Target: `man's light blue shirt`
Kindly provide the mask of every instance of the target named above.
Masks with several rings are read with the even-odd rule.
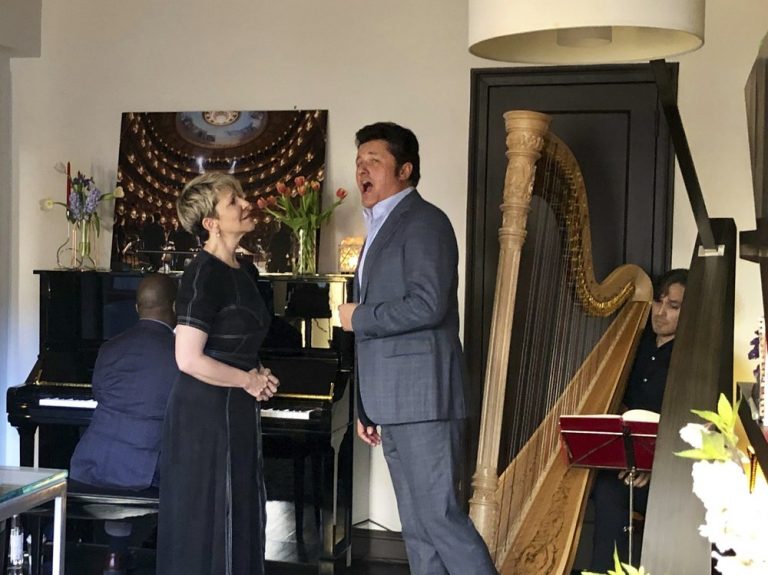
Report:
[[[373,243],[378,232],[394,208],[411,192],[416,188],[409,187],[377,203],[371,208],[363,208],[363,214],[367,230],[367,235],[364,249],[358,267],[358,282],[362,284],[364,265],[367,253],[369,248]]]

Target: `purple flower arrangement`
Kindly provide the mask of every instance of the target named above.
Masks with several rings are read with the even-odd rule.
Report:
[[[94,226],[97,236],[100,231],[100,220],[97,209],[101,201],[112,198],[120,198],[124,197],[123,189],[119,187],[113,192],[104,194],[94,185],[94,179],[78,171],[76,176],[70,177],[70,164],[59,163],[54,168],[67,176],[66,188],[66,202],[61,202],[46,198],[40,201],[41,210],[48,211],[55,205],[61,205],[65,207],[67,220],[76,225],[90,224]]]
[[[94,185],[94,179],[86,176],[82,173],[78,171],[77,175],[71,180],[71,192],[68,197],[67,216],[70,221],[74,222],[84,220],[90,220],[96,213],[97,208],[102,195],[101,191]]]

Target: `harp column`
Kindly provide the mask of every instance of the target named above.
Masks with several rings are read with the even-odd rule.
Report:
[[[473,493],[470,503],[470,516],[493,556],[496,561],[499,502],[497,495],[499,444],[501,432],[512,324],[521,252],[526,235],[526,224],[529,210],[536,164],[544,144],[544,138],[550,123],[550,118],[542,113],[524,111],[513,111],[504,114],[508,163],[504,183],[501,226],[499,230],[500,253],[498,263],[484,392],[476,469],[472,479]]]

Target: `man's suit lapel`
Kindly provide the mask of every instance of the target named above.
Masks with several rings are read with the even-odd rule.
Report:
[[[422,199],[415,189],[401,201],[395,207],[389,215],[377,234],[370,246],[366,245],[364,249],[368,250],[365,259],[363,275],[363,280],[360,286],[360,295],[359,302],[364,304],[370,279],[371,272],[374,268],[376,260],[383,247],[387,242],[389,237],[397,230],[400,219],[403,215],[411,206],[415,202]]]

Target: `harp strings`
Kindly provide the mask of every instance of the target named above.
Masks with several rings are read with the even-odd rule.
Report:
[[[481,437],[475,496],[471,502],[473,517],[496,557],[497,565],[509,566],[508,573],[549,573],[566,569],[574,532],[582,512],[588,477],[584,472],[573,473],[559,456],[559,416],[568,413],[604,413],[619,388],[646,306],[643,302],[651,290],[647,278],[637,266],[619,266],[604,283],[594,277],[589,240],[589,214],[581,171],[571,152],[552,133],[542,137],[543,125],[533,123],[540,115],[528,112],[505,114],[509,163],[505,181],[503,216],[513,215],[500,231],[503,242],[496,292],[503,298],[494,304],[492,320],[493,347],[489,351]],[[507,232],[518,232],[525,192],[521,185],[532,185],[528,216],[525,220],[526,240],[520,247]],[[537,153],[543,141],[546,147],[532,173],[531,152]],[[624,308],[618,322],[611,318],[630,297],[639,304]],[[597,244],[597,255],[605,247]],[[509,297],[515,310],[508,309]]]
[[[535,443],[527,448],[539,456],[526,459],[525,464],[515,468],[506,481],[514,484],[514,489],[502,489],[500,502],[502,517],[514,512],[526,495],[533,490],[538,479],[559,447],[559,415],[577,412],[579,404],[593,373],[582,373],[568,385],[612,319],[589,317],[577,300],[572,271],[573,251],[581,243],[569,241],[568,218],[574,218],[577,213],[572,204],[578,198],[571,191],[564,193],[569,187],[569,175],[558,160],[554,142],[537,164],[536,180],[527,227],[528,233],[521,257],[521,278],[516,306],[508,374],[503,437],[506,445],[501,446],[500,470],[515,458],[545,419],[547,424],[535,436]]]

